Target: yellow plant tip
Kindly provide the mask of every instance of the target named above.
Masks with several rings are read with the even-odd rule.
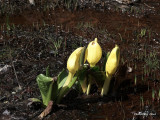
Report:
[[[94,41],[92,41],[92,45],[93,45],[98,42],[98,39],[96,37]]]
[[[94,41],[91,42],[92,45],[96,44],[98,41],[97,37],[96,39],[95,37]]]
[[[98,42],[98,39],[96,37],[94,41],[97,42]]]

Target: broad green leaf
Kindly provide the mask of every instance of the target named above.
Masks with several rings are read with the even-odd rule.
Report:
[[[47,106],[49,101],[51,100],[55,101],[53,100],[55,99],[57,95],[57,91],[58,87],[56,81],[52,80],[54,79],[50,77],[46,77],[45,75],[41,74],[39,75],[38,75],[36,80],[38,84],[41,94],[43,102],[44,105]]]

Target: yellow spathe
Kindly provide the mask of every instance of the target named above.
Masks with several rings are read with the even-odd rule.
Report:
[[[74,74],[76,73],[76,72],[79,68],[79,60],[81,52],[83,48],[84,47],[80,47],[76,49],[69,57],[67,63],[67,67],[68,71]]]
[[[107,95],[108,91],[109,91],[110,83],[112,76],[116,71],[119,64],[120,58],[120,49],[118,45],[115,45],[115,48],[113,48],[107,60],[105,68],[106,70],[106,79],[104,83],[103,87],[101,91],[101,96],[106,95]]]
[[[90,42],[87,48],[88,56],[87,55],[87,60],[92,68],[93,67],[94,67],[99,60],[101,59],[102,55],[102,50],[99,44],[98,45],[98,41],[96,37],[95,40]]]
[[[119,64],[120,56],[120,50],[118,45],[115,45],[115,48],[113,48],[110,54],[106,63],[106,68],[105,66],[106,73],[110,74],[108,75],[113,75],[116,71],[117,68]]]

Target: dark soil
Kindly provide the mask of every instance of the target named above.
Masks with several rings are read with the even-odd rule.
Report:
[[[0,1],[0,120],[23,120],[38,119],[38,115],[45,109],[39,104],[30,104],[28,98],[37,98],[42,99],[36,82],[36,78],[40,73],[44,73],[48,65],[50,68],[51,77],[57,76],[60,71],[64,68],[66,68],[66,61],[73,50],[80,46],[85,46],[96,37],[97,37],[103,50],[104,54],[111,50],[115,44],[118,44],[121,50],[121,61],[120,65],[124,64],[132,69],[132,72],[127,72],[126,76],[117,76],[116,79],[120,81],[125,81],[118,90],[116,96],[110,95],[104,97],[100,97],[100,92],[94,85],[89,96],[79,93],[76,89],[72,89],[63,100],[61,105],[56,105],[50,115],[44,118],[47,120],[85,120],[138,120],[160,120],[160,107],[159,103],[160,93],[160,62],[159,64],[160,56],[160,23],[160,1],[156,0],[141,0],[140,2],[129,4],[120,4],[111,0],[93,0],[79,1],[77,6],[73,3],[69,6],[66,5],[63,0],[57,0],[35,1],[35,5],[30,5],[28,1],[20,0],[16,0],[4,1]],[[4,71],[1,70],[5,65],[7,69]],[[59,48],[56,48],[55,43],[59,44]]]

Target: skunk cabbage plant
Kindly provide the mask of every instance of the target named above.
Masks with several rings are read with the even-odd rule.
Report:
[[[97,38],[95,38],[95,40],[89,43],[87,48],[85,47],[80,47],[73,51],[69,57],[67,63],[67,70],[63,69],[57,77],[49,77],[49,67],[47,67],[46,71],[46,75],[41,74],[37,76],[37,80],[38,86],[39,87],[42,98],[43,103],[46,107],[51,100],[55,104],[56,104],[60,103],[62,99],[69,91],[72,87],[74,85],[80,85],[82,89],[83,93],[87,93],[87,96],[90,92],[91,86],[94,82],[98,87],[98,88],[102,88],[101,93],[102,96],[107,94],[109,89],[110,83],[112,76],[116,71],[119,64],[120,58],[120,50],[118,46],[116,44],[115,46],[110,53],[110,54],[105,55],[107,56],[103,63],[106,64],[102,66],[103,70],[99,68],[99,67],[95,65],[98,63],[102,56],[102,51],[101,47],[98,42]],[[87,60],[89,64],[84,64],[86,60]],[[75,82],[79,84],[74,84]]]
[[[90,42],[87,48],[88,55],[87,56],[87,60],[90,65],[90,67],[94,67],[101,58],[102,56],[102,50],[99,44],[98,45],[98,41],[96,37],[95,40]],[[92,80],[90,79],[94,79],[90,76],[89,77],[89,82],[87,90],[87,96],[90,92],[90,89],[92,84]]]

